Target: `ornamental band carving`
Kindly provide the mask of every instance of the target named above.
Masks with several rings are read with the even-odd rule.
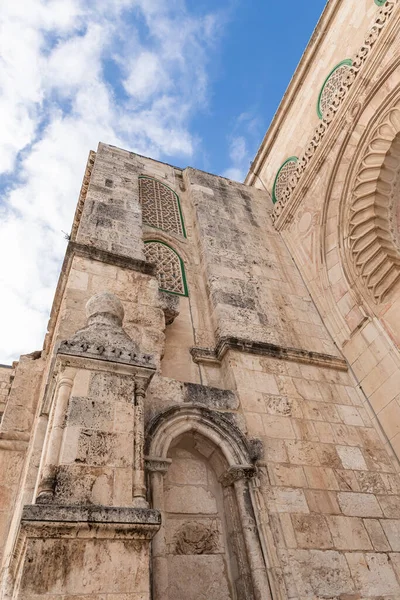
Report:
[[[287,187],[282,193],[282,197],[275,205],[272,217],[274,223],[277,221],[291,197],[297,185],[325,135],[329,127],[368,56],[372,48],[376,42],[381,32],[386,25],[394,9],[399,0],[387,0],[386,4],[379,10],[377,16],[373,25],[369,31],[361,47],[353,60],[352,66],[347,69],[342,80],[341,85],[331,100],[329,105],[324,112],[322,120],[316,128],[312,138],[308,144],[302,156],[298,160],[297,167],[290,176]]]

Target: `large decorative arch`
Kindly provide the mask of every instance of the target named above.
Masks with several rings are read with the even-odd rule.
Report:
[[[400,191],[400,100],[393,106],[384,112],[375,126],[364,149],[355,177],[355,183],[351,192],[347,231],[351,262],[354,269],[372,295],[376,303],[380,304],[400,279],[400,260],[398,224],[395,223],[399,207],[399,201],[396,194]]]
[[[205,462],[215,472],[225,508],[219,513],[230,522],[229,545],[234,545],[225,551],[234,559],[234,566],[226,569],[236,573],[231,585],[239,585],[239,591],[234,597],[250,600],[272,600],[263,550],[257,525],[257,508],[254,503],[251,488],[256,470],[255,463],[260,453],[260,445],[246,439],[240,429],[221,413],[196,405],[186,404],[168,408],[151,421],[147,429],[146,440],[146,468],[149,476],[152,506],[160,510],[162,517],[162,528],[153,540],[153,580],[154,600],[174,600],[168,596],[172,578],[180,577],[181,569],[170,570],[171,552],[171,531],[165,494],[171,492],[168,471],[174,463],[173,452],[181,443],[189,441]],[[187,548],[194,547],[188,554],[197,555],[210,553],[209,544],[213,543],[213,533],[204,531],[200,518],[193,521],[189,521],[175,529],[174,543],[178,554],[184,554]],[[181,537],[182,527],[188,533]],[[199,576],[193,571],[191,577]],[[193,512],[188,508],[187,514]],[[195,527],[195,535],[191,536]]]
[[[147,260],[156,266],[156,273],[159,283],[160,290],[173,294],[184,296],[188,296],[188,290],[184,264],[178,253],[170,246],[166,243],[160,240],[146,240],[144,243],[144,253]]]
[[[139,196],[142,209],[142,215],[143,223],[155,228],[184,237],[186,237],[186,235],[179,197],[169,186],[153,178],[146,176],[139,176]]]

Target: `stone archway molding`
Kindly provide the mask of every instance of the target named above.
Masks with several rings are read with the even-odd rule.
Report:
[[[201,406],[193,405],[179,405],[167,409],[155,417],[150,423],[147,430],[147,443],[146,454],[151,456],[166,458],[172,440],[181,435],[190,431],[199,434],[213,442],[221,451],[230,467],[251,464],[260,457],[259,440],[248,440],[237,426],[220,413]]]
[[[268,576],[268,567],[258,526],[258,508],[253,498],[252,487],[256,468],[255,463],[260,457],[262,447],[258,440],[248,440],[238,427],[223,414],[198,405],[177,405],[163,411],[152,420],[147,429],[147,469],[150,476],[150,487],[153,506],[157,506],[164,522],[164,476],[169,466],[168,451],[174,441],[186,434],[193,435],[199,445],[198,449],[204,456],[211,455],[216,449],[224,459],[225,471],[218,479],[232,501],[236,503],[238,519],[237,534],[243,536],[243,542],[249,564],[252,583],[252,591],[247,597],[251,600],[272,600],[271,583]],[[165,546],[164,535],[161,530],[153,542],[153,587],[155,600],[166,600],[168,596],[168,577],[165,562]]]
[[[366,146],[356,174],[354,187],[351,195],[348,234],[348,238],[352,264],[365,285],[372,295],[376,303],[381,303],[400,278],[400,254],[391,231],[391,208],[393,189],[400,166],[400,144],[396,144],[396,137],[400,132],[400,99],[397,103],[384,113],[372,132],[370,140]]]

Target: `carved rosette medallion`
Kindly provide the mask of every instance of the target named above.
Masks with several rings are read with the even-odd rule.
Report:
[[[218,548],[219,533],[215,523],[211,526],[195,521],[188,521],[179,529],[175,536],[175,550],[176,554],[185,555],[190,555],[213,554],[217,552]]]

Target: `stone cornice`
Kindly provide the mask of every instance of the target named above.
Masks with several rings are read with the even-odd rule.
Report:
[[[228,350],[232,350],[254,354],[262,355],[287,361],[297,362],[346,371],[348,368],[347,362],[343,359],[332,355],[309,351],[301,349],[279,346],[271,343],[255,341],[241,338],[225,337],[219,340],[215,349],[207,348],[200,348],[192,347],[191,352],[193,361],[197,363],[220,363]]]
[[[96,156],[96,152],[91,150],[88,157],[84,175],[80,192],[77,206],[74,217],[70,238],[71,240],[75,240],[83,211],[84,204],[86,199],[88,189],[90,182],[91,176],[95,161]]]
[[[92,346],[84,346],[63,340],[58,349],[57,354],[63,357],[74,357],[82,359],[102,361],[107,363],[127,365],[135,368],[143,376],[149,376],[155,372],[155,367],[152,361],[153,357],[150,355],[132,355],[118,349],[119,348]]]
[[[126,524],[147,524],[160,525],[161,521],[160,513],[156,510],[132,507],[128,507],[86,506],[58,505],[49,504],[47,505],[41,504],[39,505],[25,505],[22,514],[22,521],[40,522],[77,523],[103,523]]]
[[[140,260],[99,249],[95,247],[82,244],[76,242],[70,241],[67,248],[66,257],[69,254],[102,262],[109,265],[113,265],[150,275],[155,275],[155,266],[152,264],[144,260]]]

